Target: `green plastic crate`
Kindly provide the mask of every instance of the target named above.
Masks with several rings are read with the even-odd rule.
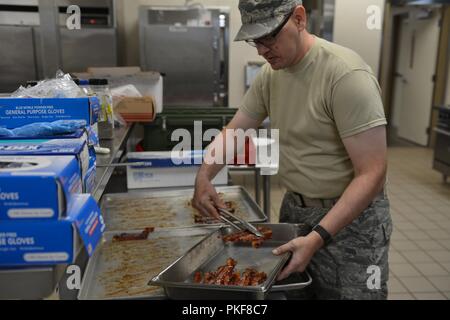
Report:
[[[189,107],[183,106],[181,107],[167,107],[162,113],[158,114],[153,122],[144,126],[144,136],[143,147],[145,151],[171,151],[180,141],[171,141],[172,132],[178,129],[186,129],[190,132],[192,139],[191,149],[194,149],[194,121],[202,121],[202,134],[207,130],[212,128],[220,130],[229,123],[237,111],[237,109],[222,107],[213,107],[209,108],[195,107]],[[210,142],[205,140],[201,145],[204,149]]]

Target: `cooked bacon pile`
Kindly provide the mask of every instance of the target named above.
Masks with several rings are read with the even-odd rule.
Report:
[[[272,237],[272,230],[266,227],[258,227],[257,229],[263,234],[262,238],[257,236],[250,232],[246,230],[245,231],[241,231],[228,235],[222,237],[222,239],[226,242],[251,242],[252,246],[255,248],[259,248],[265,240],[271,239]]]
[[[194,276],[194,283],[211,284],[219,285],[242,286],[256,286],[262,283],[267,279],[267,275],[263,272],[259,272],[252,268],[248,268],[243,272],[241,277],[239,272],[234,271],[237,261],[231,258],[228,258],[225,266],[220,266],[216,272],[208,272],[204,273],[204,275],[200,272],[196,272]]]
[[[137,234],[135,232],[134,234],[130,233],[121,233],[123,234],[113,236],[113,241],[123,241],[142,240],[146,240],[149,234],[154,231],[154,227],[147,227],[149,228],[145,228],[142,232]]]

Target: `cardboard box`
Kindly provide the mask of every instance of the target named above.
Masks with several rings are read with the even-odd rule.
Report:
[[[95,151],[93,147],[89,147],[87,134],[83,132],[79,132],[78,137],[74,137],[70,139],[16,139],[0,140],[0,156],[10,156],[14,155],[19,156],[63,156],[67,155],[74,156],[78,162],[83,184],[83,192],[90,192],[92,188],[90,180],[95,179],[95,168],[92,170],[95,165]]]
[[[99,100],[95,97],[84,98],[0,98],[0,127],[11,129],[17,128],[29,124],[39,122],[51,122],[59,120],[85,120],[88,126],[94,125],[97,123],[100,110]]]
[[[82,186],[78,161],[74,156],[54,156],[50,157],[36,156],[0,156],[0,225],[6,220],[42,219],[47,220],[58,220],[66,215],[66,207],[73,195],[82,192]]]
[[[140,98],[136,97],[129,97],[127,98],[123,98],[117,105],[116,109],[122,117],[126,122],[152,122],[155,118],[156,115],[155,110],[154,98],[150,97],[144,97]]]
[[[163,78],[159,72],[148,71],[144,72],[138,67],[112,67],[108,68],[88,68],[87,72],[75,73],[73,74],[80,79],[99,78],[108,79],[110,89],[132,84],[136,88],[143,97],[152,97],[154,101],[154,109],[156,113],[161,113],[163,110]]]
[[[193,152],[185,152],[175,157],[173,157],[170,151],[167,152],[145,152],[127,153],[128,162],[133,162],[140,163],[135,166],[127,166],[127,183],[128,189],[152,188],[173,187],[183,187],[194,186],[197,173],[202,163],[203,155],[203,151]],[[211,182],[216,185],[228,185],[228,170],[225,166]]]
[[[0,266],[6,266],[49,265],[73,263],[80,249],[84,246],[89,256],[91,256],[100,241],[105,228],[105,224],[95,200],[90,195],[84,194],[73,196],[68,209],[70,214],[64,220],[42,221],[2,221],[0,224]]]

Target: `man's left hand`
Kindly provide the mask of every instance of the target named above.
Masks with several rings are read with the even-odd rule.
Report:
[[[280,274],[277,279],[278,281],[282,280],[286,278],[291,274],[295,272],[304,272],[309,263],[316,251],[320,249],[323,245],[323,241],[321,237],[315,232],[311,232],[308,236],[304,237],[300,237],[296,238],[285,244],[273,250],[273,255],[281,255],[287,252],[292,252],[292,256],[290,261],[288,265],[284,268]]]

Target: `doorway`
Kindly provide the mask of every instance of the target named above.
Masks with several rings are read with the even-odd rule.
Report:
[[[398,137],[418,145],[429,146],[430,132],[429,126],[432,108],[434,81],[437,59],[439,42],[441,10],[428,8],[416,8],[412,7],[404,14],[395,19],[397,26],[397,47],[394,68],[395,72],[394,87],[392,99],[391,124]]]

